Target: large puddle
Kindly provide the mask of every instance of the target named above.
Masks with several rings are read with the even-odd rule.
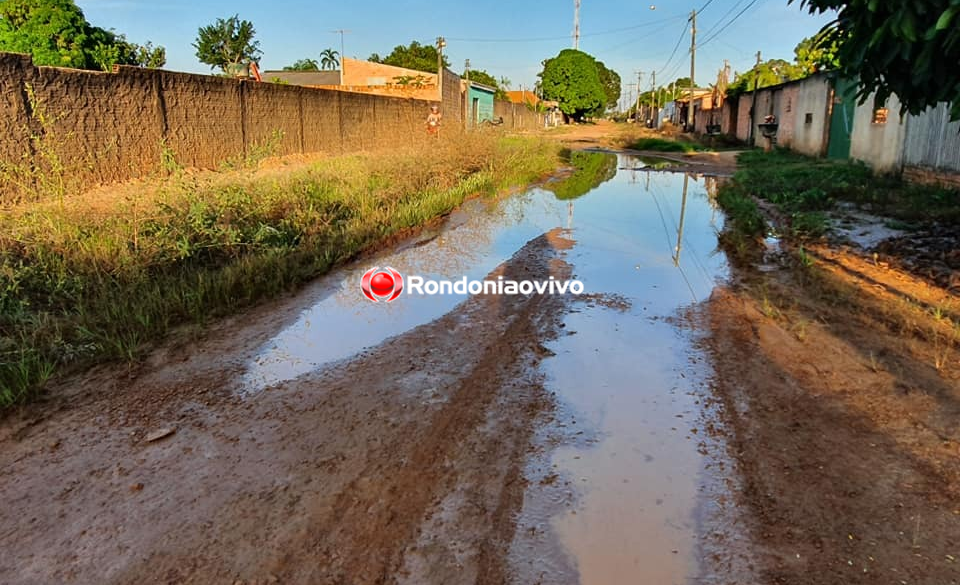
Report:
[[[556,355],[542,362],[550,387],[568,414],[563,423],[583,430],[583,435],[549,452],[547,463],[572,496],[549,504],[548,489],[535,486],[529,490],[519,527],[549,534],[555,553],[537,550],[519,537],[510,556],[517,571],[544,583],[685,583],[697,577],[697,528],[698,488],[704,463],[696,423],[701,410],[696,393],[708,375],[690,338],[675,321],[685,308],[706,299],[727,270],[723,256],[714,252],[722,217],[714,202],[716,179],[654,170],[655,161],[600,153],[573,153],[573,162],[581,169],[573,178],[495,202],[472,201],[435,232],[424,234],[420,242],[334,274],[317,284],[316,302],[263,348],[244,376],[246,393],[304,375],[324,364],[347,357],[449,312],[464,296],[405,296],[400,303],[374,304],[362,298],[358,284],[363,271],[372,266],[391,266],[402,272],[432,278],[482,278],[531,239],[557,227],[569,228],[575,244],[565,257],[588,292],[618,299],[616,303],[577,303],[565,320],[565,335],[549,345]]]

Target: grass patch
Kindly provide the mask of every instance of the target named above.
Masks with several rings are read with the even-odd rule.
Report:
[[[703,150],[703,148],[693,143],[654,137],[644,137],[632,141],[628,143],[627,147],[634,150],[664,152],[690,153],[696,151]]]
[[[776,204],[786,213],[790,215],[829,211],[842,201],[854,203],[872,212],[904,222],[935,219],[950,221],[960,220],[960,193],[939,187],[908,183],[897,177],[876,174],[864,164],[856,161],[838,161],[812,158],[784,150],[770,152],[750,151],[742,153],[738,158],[739,167],[733,182],[751,194]],[[818,235],[819,216],[800,215],[801,231],[810,228],[807,234]]]
[[[56,373],[108,359],[131,360],[179,324],[198,323],[233,312],[298,285],[392,235],[450,212],[468,197],[526,183],[557,168],[558,146],[541,140],[470,134],[385,153],[340,156],[289,169],[239,170],[216,174],[187,176],[179,173],[163,181],[75,195],[46,197],[39,200],[8,202],[0,221],[0,407],[9,407],[33,398],[48,379]]]

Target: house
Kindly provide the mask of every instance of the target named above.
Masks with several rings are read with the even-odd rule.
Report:
[[[261,76],[265,82],[281,83],[300,86],[313,87],[317,87],[334,85],[339,84],[340,72],[336,70],[318,71],[264,71]]]
[[[676,89],[680,93],[674,101],[674,115],[671,121],[673,124],[686,128],[687,118],[691,100],[691,89]],[[694,104],[694,127],[696,125],[697,102],[705,98],[710,99],[713,92],[710,88],[693,88],[692,93],[692,100]]]
[[[542,102],[541,100],[534,92],[526,90],[515,90],[506,92],[507,99],[512,103],[519,104],[528,104],[535,106]]]
[[[473,82],[463,81],[464,87],[466,114],[465,118],[468,127],[476,126],[487,120],[494,120],[494,99],[496,92],[495,88]]]
[[[262,74],[265,81],[277,80],[295,85],[337,90],[429,100],[436,100],[438,95],[437,74],[344,57],[341,61],[341,70],[300,72],[286,71],[269,71]]]

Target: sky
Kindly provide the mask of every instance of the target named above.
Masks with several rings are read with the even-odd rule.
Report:
[[[132,42],[151,42],[167,47],[167,69],[207,74],[212,70],[197,60],[192,45],[199,27],[235,14],[254,23],[263,53],[261,70],[279,69],[301,58],[315,58],[328,46],[340,51],[340,36],[332,31],[345,28],[344,44],[346,56],[365,59],[373,52],[385,56],[395,46],[415,40],[432,44],[439,35],[447,38],[446,52],[454,70],[461,73],[468,58],[472,69],[483,69],[497,77],[509,78],[512,89],[532,88],[542,61],[573,45],[574,0],[514,1],[471,0],[423,1],[358,0],[335,2],[292,0],[164,0],[77,0],[90,23],[125,34]],[[828,15],[811,16],[796,1],[788,5],[787,0],[663,0],[655,4],[622,0],[582,0],[580,13],[581,31],[580,47],[620,74],[626,92],[642,70],[642,88],[649,89],[652,71],[656,71],[658,86],[690,74],[690,12],[698,8],[697,27],[696,80],[699,86],[713,83],[726,58],[735,72],[749,70],[760,50],[764,60],[771,58],[793,59],[793,49],[802,38],[812,35],[831,19]],[[713,34],[726,25],[721,34]]]

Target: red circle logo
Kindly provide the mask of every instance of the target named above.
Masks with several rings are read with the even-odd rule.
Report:
[[[372,302],[381,302],[379,301],[391,302],[399,297],[403,289],[403,279],[400,273],[391,267],[379,268],[381,267],[374,267],[366,272],[361,279],[361,289],[364,296]]]

